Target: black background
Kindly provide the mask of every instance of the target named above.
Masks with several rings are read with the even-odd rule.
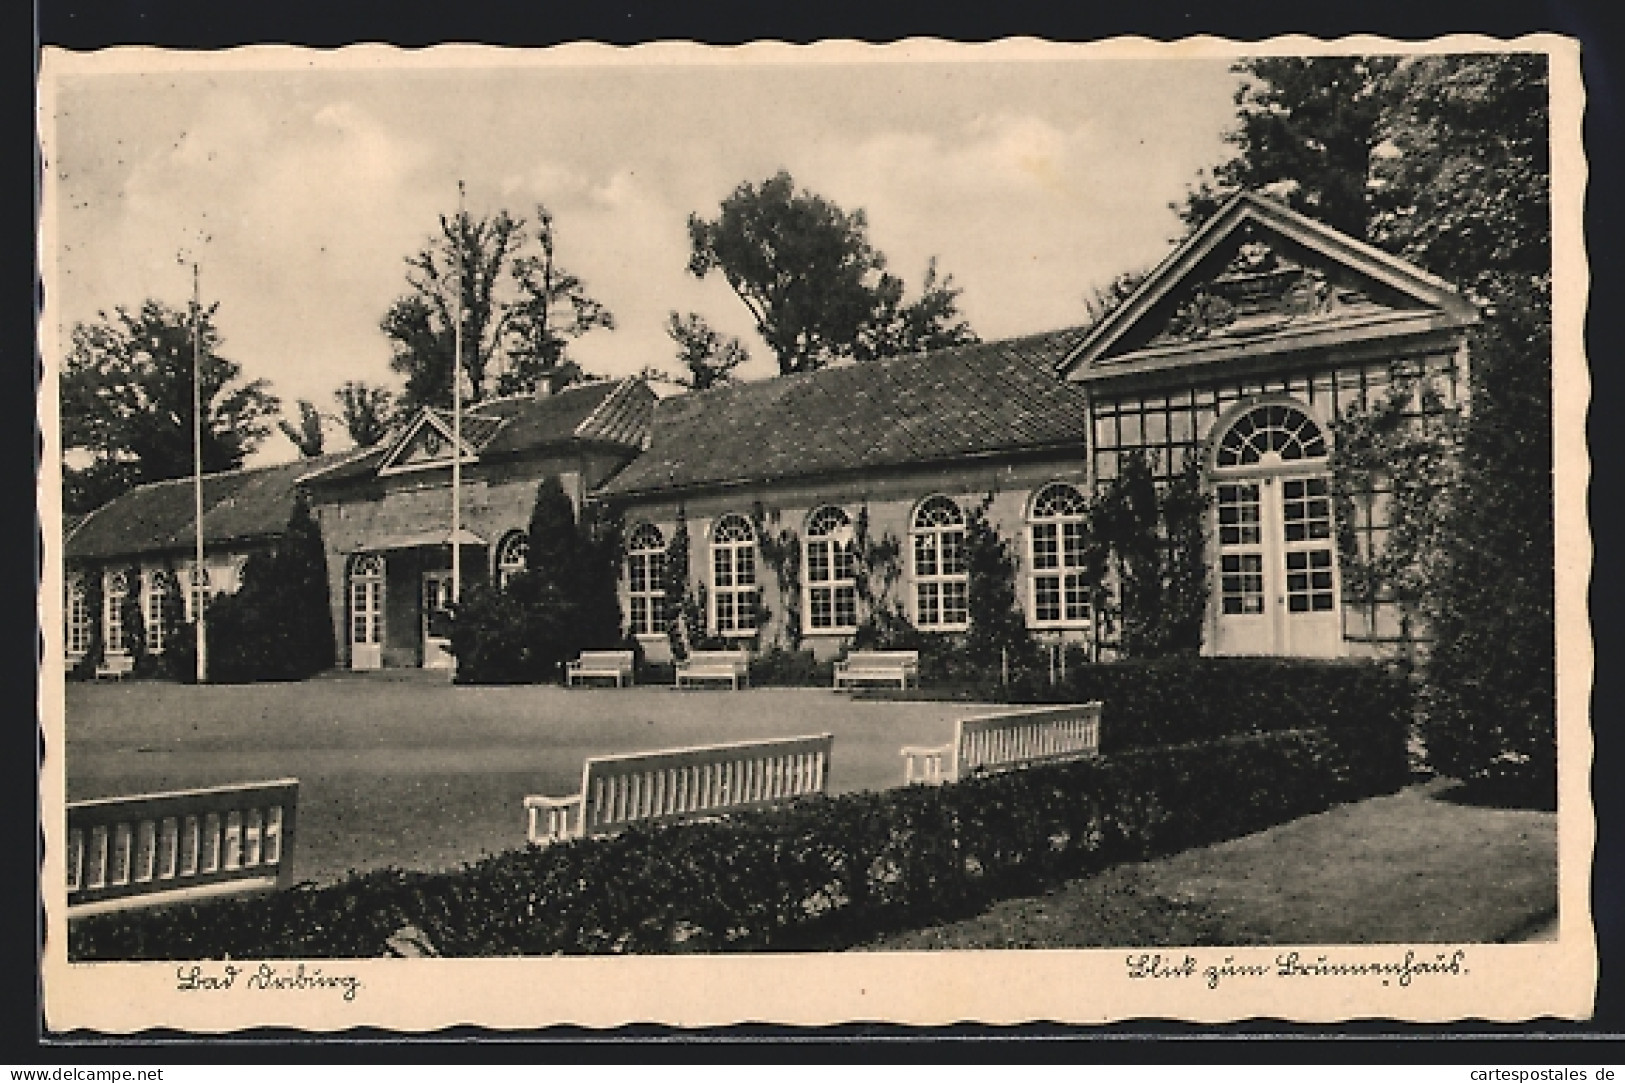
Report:
[[[837,37],[881,42],[922,35],[969,42],[1020,36],[1079,42],[1132,34],[1166,41],[1203,33],[1249,42],[1293,32],[1331,39],[1364,32],[1413,41],[1462,31],[1505,37],[1546,30],[1579,39],[1587,100],[1584,138],[1590,169],[1585,219],[1592,294],[1586,329],[1592,381],[1590,511],[1595,550],[1590,600],[1596,647],[1594,796],[1599,824],[1593,906],[1603,966],[1595,1019],[1581,1025],[1546,1019],[1512,1027],[1472,1021],[1443,1028],[1374,1021],[1305,1029],[1268,1021],[1215,1029],[1149,1021],[1084,1031],[1047,1025],[922,1031],[878,1025],[807,1031],[752,1027],[696,1034],[651,1028],[615,1032],[549,1031],[517,1043],[512,1036],[465,1030],[410,1041],[379,1033],[351,1033],[345,1042],[266,1032],[202,1044],[184,1035],[149,1035],[139,1042],[82,1034],[45,1036],[38,1003],[37,895],[22,869],[39,842],[35,828],[38,734],[28,722],[23,689],[34,691],[39,640],[22,614],[33,612],[40,536],[36,522],[17,512],[6,599],[13,641],[5,672],[15,716],[3,722],[8,780],[4,824],[6,935],[0,938],[2,1062],[29,1064],[346,1063],[513,1061],[952,1061],[958,1063],[1067,1060],[1130,1063],[1390,1062],[1527,1066],[1620,1064],[1625,1013],[1625,862],[1621,859],[1622,685],[1619,615],[1625,607],[1618,564],[1621,373],[1625,360],[1619,318],[1622,283],[1620,208],[1624,93],[1618,0],[1529,3],[1341,2],[1076,2],[1035,5],[948,0],[928,5],[585,3],[402,3],[289,0],[41,0],[35,8],[7,5],[14,86],[6,98],[31,131],[39,45],[88,50],[123,44],[206,50],[262,41],[324,47],[374,41],[413,47],[456,41],[529,47],[584,39],[619,44],[668,39],[726,44],[765,39],[800,42]],[[3,431],[33,436],[33,445],[7,456],[10,505],[26,508],[41,447],[30,410],[38,368],[22,355],[34,321],[32,280],[17,288],[11,331],[0,338],[0,365],[15,420]],[[33,245],[37,197],[15,243]],[[11,190],[19,228],[25,201]]]

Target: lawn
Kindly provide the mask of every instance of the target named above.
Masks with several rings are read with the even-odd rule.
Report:
[[[1037,897],[1004,900],[974,918],[883,938],[865,948],[904,950],[955,948],[1053,948],[1351,943],[1488,943],[1531,934],[1555,914],[1557,902],[1556,815],[1546,812],[1458,804],[1446,779],[1390,795],[1340,807],[1250,835],[1152,862],[1124,864]]]
[[[955,719],[979,709],[971,704],[862,701],[821,689],[755,689],[736,692],[661,688],[570,690],[552,687],[467,687],[450,685],[443,674],[406,671],[361,675],[336,673],[301,683],[194,687],[155,682],[69,685],[66,691],[66,786],[69,801],[294,776],[301,784],[295,876],[322,883],[356,871],[390,865],[421,870],[445,869],[525,843],[522,798],[529,793],[575,793],[587,756],[735,740],[826,732],[835,734],[829,782],[833,793],[896,786],[902,781],[901,745],[947,742]]]

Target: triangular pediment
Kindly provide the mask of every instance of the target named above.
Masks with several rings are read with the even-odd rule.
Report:
[[[449,466],[452,462],[453,435],[451,426],[434,412],[426,410],[406,428],[383,458],[378,471],[380,475],[404,471]],[[465,465],[474,460],[475,456],[465,435],[461,459]]]
[[[1468,324],[1476,319],[1475,309],[1446,283],[1397,258],[1254,193],[1237,196],[1169,256],[1124,303],[1102,320],[1067,358],[1063,370],[1073,378],[1089,380],[1121,371],[1193,363],[1234,352],[1319,347],[1345,336],[1401,335]]]

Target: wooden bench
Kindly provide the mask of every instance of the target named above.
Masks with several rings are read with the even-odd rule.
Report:
[[[224,893],[251,892],[291,886],[298,788],[297,779],[282,780],[76,802],[67,805],[67,899],[69,916],[169,902]]]
[[[119,680],[133,671],[134,663],[133,657],[126,653],[113,654],[109,653],[95,668],[95,675],[98,680],[108,678]]]
[[[833,735],[823,734],[589,758],[584,764],[580,793],[566,797],[526,796],[529,841],[540,844],[612,832],[634,822],[659,822],[695,818],[759,807],[826,790]]]
[[[900,751],[905,760],[905,783],[921,782],[933,784],[954,781],[979,772],[994,772],[1042,763],[1098,756],[1102,703],[1096,701],[1084,704],[1022,708],[956,721],[953,742],[940,747],[908,746]]]
[[[567,686],[574,684],[577,679],[596,678],[614,678],[617,687],[634,683],[634,653],[629,650],[610,651],[582,651],[577,659],[568,663],[566,668]]]
[[[676,687],[683,688],[686,682],[691,684],[708,681],[728,681],[734,690],[749,683],[749,666],[750,656],[747,651],[716,651],[696,650],[690,652],[688,657],[676,663]]]
[[[867,682],[897,682],[901,688],[908,688],[910,680],[918,687],[919,653],[911,651],[854,651],[843,661],[836,661],[834,668],[834,688],[838,690],[844,686],[852,686]]]

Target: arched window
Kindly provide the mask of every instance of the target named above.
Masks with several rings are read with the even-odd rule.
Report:
[[[529,538],[525,532],[515,531],[506,535],[499,543],[496,554],[496,582],[499,590],[505,590],[513,577],[526,570],[528,563]]]
[[[916,511],[912,526],[912,560],[916,594],[915,621],[919,628],[946,631],[963,630],[968,627],[968,570],[966,558],[964,515],[955,502],[943,496],[933,496],[922,503]]]
[[[1219,654],[1272,654],[1333,656],[1343,651],[1327,440],[1318,424],[1301,407],[1285,401],[1252,406],[1233,420],[1219,438],[1214,452],[1216,545],[1214,576],[1218,597],[1213,652]]]
[[[1030,580],[1033,624],[1038,627],[1063,628],[1087,627],[1090,620],[1089,586],[1084,577],[1087,536],[1087,501],[1075,486],[1065,483],[1053,483],[1040,490],[1034,498],[1030,518]]]
[[[185,619],[190,623],[195,623],[206,598],[213,596],[209,593],[210,577],[207,569],[194,566],[189,568],[187,577],[189,586],[185,599]]]
[[[66,652],[70,655],[83,655],[89,650],[91,635],[91,615],[89,611],[85,587],[82,579],[75,579],[69,587],[66,611]]]
[[[382,644],[383,636],[385,569],[382,557],[376,553],[359,556],[352,567],[350,580],[351,616],[351,645],[374,646]]]
[[[163,653],[167,636],[169,576],[165,571],[155,569],[145,574],[145,587],[142,606],[146,648],[151,653]]]
[[[804,549],[807,594],[806,617],[808,630],[818,632],[848,632],[856,630],[856,549],[850,519],[841,508],[826,506],[816,510],[809,516]]]
[[[665,594],[664,585],[665,541],[659,528],[645,522],[632,531],[627,544],[630,630],[635,635],[657,635],[665,632]]]
[[[1275,461],[1288,462],[1326,457],[1327,453],[1326,441],[1317,424],[1303,411],[1293,406],[1278,403],[1256,407],[1241,417],[1224,433],[1216,452],[1215,465],[1220,468],[1248,466]]]
[[[712,576],[713,628],[719,634],[749,634],[755,632],[757,587],[754,531],[748,520],[736,514],[728,514],[717,521],[712,534]]]
[[[111,573],[107,580],[107,588],[104,595],[104,640],[106,653],[121,654],[129,653],[124,637],[123,605],[128,596],[128,581],[125,572]]]

